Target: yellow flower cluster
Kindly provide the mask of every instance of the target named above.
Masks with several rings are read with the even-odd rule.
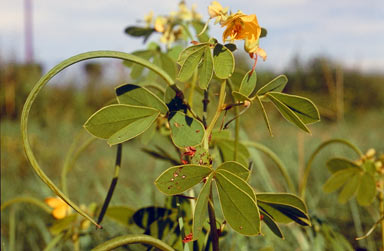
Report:
[[[49,197],[45,199],[45,203],[50,207],[53,208],[52,214],[54,218],[59,219],[61,219],[67,216],[71,210],[71,209],[68,204],[64,202],[61,198],[57,197]]]
[[[220,23],[222,27],[227,27],[223,33],[223,41],[229,41],[233,42],[235,40],[245,40],[244,49],[252,56],[255,54],[261,56],[265,60],[267,55],[263,49],[259,48],[259,40],[261,33],[261,28],[258,22],[256,15],[247,15],[240,11],[234,14],[228,15],[228,8],[223,8],[220,3],[214,1],[208,8],[208,12],[211,19],[216,18],[215,23]]]
[[[187,7],[184,1],[181,1],[178,7],[178,11],[174,12],[171,12],[169,16],[159,16],[154,19],[152,10],[144,19],[149,28],[153,23],[154,28],[157,32],[162,33],[162,37],[160,39],[161,42],[169,45],[175,41],[181,39],[183,35],[183,27],[176,24],[180,21],[186,21],[186,22],[194,20],[199,20],[202,18],[201,15],[196,12],[196,5],[192,5],[192,8],[190,9]]]

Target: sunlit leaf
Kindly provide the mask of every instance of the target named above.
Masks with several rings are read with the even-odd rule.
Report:
[[[226,79],[230,77],[234,71],[235,64],[234,57],[231,51],[226,47],[221,44],[216,44],[216,45],[213,51],[213,57],[214,69],[216,76],[220,79]]]
[[[205,89],[205,91],[208,87],[210,81],[211,81],[213,74],[213,58],[211,50],[209,46],[208,46],[204,48],[204,53],[202,61],[198,69],[199,69],[199,84],[200,88]]]
[[[258,90],[256,94],[260,96],[265,94],[268,92],[281,92],[285,87],[288,81],[287,77],[284,75],[279,75],[268,83]]]
[[[115,104],[104,107],[95,113],[88,119],[84,125],[85,129],[93,135],[100,138],[107,139],[109,144],[115,144],[123,142],[133,138],[139,135],[149,128],[159,114],[157,110],[152,108],[120,104]]]
[[[306,98],[294,95],[284,94],[286,93],[272,92],[265,94],[272,100],[274,104],[276,104],[275,100],[277,100],[284,104],[287,107],[299,117],[301,121],[305,124],[310,124],[316,122],[318,122],[320,119],[319,111],[318,110],[312,101]]]
[[[116,88],[115,90],[119,103],[123,104],[139,106],[151,107],[156,109],[163,114],[165,114],[169,111],[166,105],[163,101],[150,91],[147,88],[131,84],[125,84]]]
[[[255,71],[253,70],[251,70],[245,74],[242,80],[240,87],[239,92],[245,96],[247,96],[251,95],[254,90],[256,86],[257,80],[257,76]]]
[[[202,143],[204,137],[205,131],[203,124],[199,121],[181,112],[177,112],[175,113],[171,113],[169,119],[169,123],[171,130],[171,134],[172,140],[177,147],[182,148],[192,146],[196,146]]]
[[[234,152],[235,148],[235,144],[234,140],[226,139],[218,139],[214,141],[214,144],[218,147],[223,160],[223,162],[232,161],[236,161],[243,165],[244,166],[248,166],[248,162],[249,158],[250,155],[248,150],[243,144],[239,143],[238,142],[237,151],[237,159],[235,159]]]
[[[248,97],[237,91],[232,91],[232,94],[236,101],[243,101],[248,100],[246,101],[250,101],[252,100],[248,98]]]
[[[202,44],[198,44],[200,45],[194,45],[190,47],[189,47],[182,51],[177,62],[181,67],[178,76],[178,80],[179,80],[183,82],[187,81],[192,76],[200,61],[204,53],[206,45]]]
[[[226,177],[228,176],[221,174],[228,171],[222,170],[215,173],[215,179],[219,196],[221,206],[225,219],[232,229],[241,234],[246,235],[258,235],[260,232],[260,216],[258,208],[254,199],[249,195],[237,186],[231,180]],[[235,181],[242,181],[244,186],[250,186],[240,178]]]
[[[187,190],[191,188],[197,184],[203,181],[203,179],[207,177],[213,170],[207,166],[195,165],[181,165],[179,166],[171,167],[165,171],[156,179],[155,184],[160,191],[168,195],[173,195],[182,193]]]

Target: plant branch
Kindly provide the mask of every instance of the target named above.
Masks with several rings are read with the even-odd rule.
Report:
[[[79,54],[61,62],[44,75],[35,85],[29,95],[23,107],[21,118],[21,131],[24,149],[27,157],[31,165],[35,172],[48,187],[58,196],[62,199],[78,213],[100,228],[102,228],[89,215],[76,204],[69,199],[53,182],[45,173],[41,168],[33,152],[29,141],[28,130],[28,121],[31,108],[37,96],[41,90],[48,82],[53,77],[66,68],[78,62],[95,58],[115,58],[130,61],[141,65],[155,72],[166,81],[168,85],[172,85],[174,81],[164,70],[150,62],[137,56],[126,53],[114,51],[93,51],[85,53]]]

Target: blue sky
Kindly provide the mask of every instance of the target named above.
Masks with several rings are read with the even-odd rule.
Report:
[[[328,56],[349,67],[365,71],[375,71],[384,72],[384,0],[324,0],[320,1],[312,0],[239,0],[235,1],[223,0],[221,4],[228,7],[233,11],[241,10],[247,14],[257,14],[260,25],[268,29],[268,36],[261,41],[261,47],[267,51],[268,59],[262,66],[278,70],[283,70],[287,68],[293,56],[299,55],[303,60],[314,56]],[[126,0],[81,0],[73,1],[39,0],[33,1],[34,21],[34,46],[35,58],[39,62],[50,67],[62,60],[78,53],[93,50],[107,49],[112,50],[120,50],[128,52],[143,48],[141,40],[128,37],[123,33],[124,27],[135,23],[151,10],[158,14],[166,14],[177,9],[178,0],[142,0],[138,1]],[[24,56],[23,13],[23,0],[3,0],[0,7],[0,59],[16,59],[21,62]],[[197,4],[197,10],[207,18],[207,7],[211,1],[195,0],[187,0],[187,5]],[[214,26],[212,34],[219,38],[222,30],[219,26]]]

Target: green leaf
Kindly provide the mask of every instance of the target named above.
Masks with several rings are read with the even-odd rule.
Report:
[[[272,91],[275,92],[281,92],[284,88],[286,85],[288,81],[287,77],[284,75],[279,75],[268,83],[258,90],[256,94],[260,96]]]
[[[326,165],[328,169],[331,173],[334,173],[343,169],[350,168],[356,168],[360,169],[360,167],[358,165],[351,161],[343,158],[333,158],[329,160],[328,160],[326,164]]]
[[[173,60],[174,60],[176,63],[178,59],[180,54],[184,48],[182,46],[178,45],[174,46],[167,51],[167,55]]]
[[[267,214],[275,221],[283,223],[289,223],[293,221],[301,225],[306,226],[311,225],[308,214],[307,213],[307,209],[303,201],[298,197],[292,194],[278,193],[257,193],[256,196],[258,205],[261,211],[265,214]]]
[[[257,200],[260,201],[267,203],[274,203],[287,205],[298,208],[299,209],[304,212],[307,212],[307,208],[304,202],[297,196],[293,194],[285,193],[257,193],[256,196],[257,196]]]
[[[172,210],[166,208],[153,206],[148,207],[142,208],[133,213],[132,219],[135,224],[141,228],[146,229],[148,229],[151,224],[161,218],[166,217],[172,214]]]
[[[205,90],[207,89],[210,81],[211,81],[213,74],[213,58],[211,50],[209,46],[208,46],[204,48],[204,53],[202,61],[198,69],[199,69],[198,74],[199,72],[199,87]]]
[[[171,135],[173,143],[178,147],[181,148],[200,145],[204,137],[205,131],[203,124],[199,121],[181,112],[177,112],[175,113],[171,113],[169,119],[169,123],[171,130]]]
[[[333,192],[337,190],[349,180],[358,170],[355,168],[346,168],[348,169],[343,169],[334,173],[326,182],[323,186],[323,188],[324,192],[329,193]]]
[[[144,37],[144,44],[148,38],[149,38],[152,33],[156,31],[154,28],[149,28],[134,26],[130,26],[125,29],[125,33],[126,33],[131,36],[136,37]]]
[[[115,144],[123,142],[133,138],[139,135],[149,128],[151,124],[155,121],[160,112],[155,109],[146,107],[135,106],[122,104],[115,104],[104,107],[95,113],[88,119],[84,125],[86,130],[93,135],[100,138],[107,139],[109,144]]]
[[[231,51],[226,47],[221,44],[218,43],[214,48],[213,53],[213,57],[214,69],[216,76],[220,79],[226,79],[230,77],[234,71],[235,64],[234,57]]]
[[[164,102],[153,93],[147,89],[147,88],[132,84],[125,84],[116,88],[115,90],[119,103],[123,104],[139,106],[151,107],[159,111],[163,114],[165,114],[168,112],[168,108]]]
[[[199,183],[211,173],[212,169],[207,166],[193,165],[182,165],[176,166],[170,168],[165,171],[156,179],[155,184],[160,191],[168,195],[173,195],[182,193],[187,190]]]
[[[228,161],[223,163],[218,167],[217,167],[216,171],[224,169],[222,170],[225,170],[231,172],[231,173],[236,175],[245,180],[247,180],[248,179],[250,174],[250,170],[243,165],[237,162],[233,161]]]
[[[287,106],[278,99],[274,98],[273,96],[269,96],[270,99],[278,110],[287,121],[291,122],[298,127],[308,133],[310,133],[310,131],[303,121],[299,118],[297,114]]]
[[[262,111],[263,117],[264,120],[270,134],[270,136],[274,136],[273,135],[269,119],[267,115],[266,111],[262,102],[261,101],[259,96],[256,96],[257,103]]]
[[[205,50],[206,45],[204,44],[200,44],[198,45],[194,45],[190,47],[189,47],[182,51],[177,62],[181,67],[178,76],[178,80],[184,82],[191,78],[201,59]]]
[[[236,101],[243,101],[248,100],[246,101],[251,101],[251,99],[250,99],[246,96],[237,91],[232,91],[232,94]]]
[[[256,86],[257,78],[256,72],[253,70],[251,70],[245,74],[242,80],[240,87],[239,92],[245,96],[249,97],[249,95],[251,95],[254,90]]]
[[[361,176],[361,178],[360,185],[358,189],[357,196],[357,202],[362,206],[367,206],[371,204],[376,196],[376,192],[377,193],[375,180],[373,176],[366,172]]]
[[[236,186],[244,192],[248,194],[254,201],[256,201],[256,197],[255,193],[253,189],[245,180],[229,171],[224,169],[221,169],[214,171],[225,177],[229,180]]]
[[[287,107],[299,117],[301,121],[305,124],[310,124],[316,122],[318,122],[320,119],[319,111],[318,110],[312,101],[306,98],[298,96],[275,92],[270,92],[266,94],[270,99],[271,97],[275,100],[277,100],[284,104]]]
[[[230,43],[226,43],[228,44],[223,45],[230,50],[232,52],[234,52],[237,48],[236,44]]]
[[[283,233],[282,233],[280,228],[276,222],[267,214],[260,212],[263,218],[263,221],[274,234],[280,238],[284,239],[284,237]]]
[[[258,235],[260,232],[260,216],[258,208],[254,199],[249,195],[237,186],[232,181],[227,178],[227,176],[221,173],[227,171],[222,170],[215,173],[215,179],[219,196],[222,211],[225,218],[228,224],[237,232],[244,235]],[[241,179],[237,179],[236,182],[241,180],[244,184],[244,186],[249,185]]]
[[[123,206],[109,206],[106,212],[105,216],[125,226],[130,226],[128,225],[132,224],[132,216],[134,215],[135,211],[135,210],[129,207]]]
[[[202,22],[195,19],[195,20],[192,21],[192,25],[195,30],[196,34],[200,34],[200,33],[203,29],[205,25],[206,24]],[[199,42],[208,42],[209,38],[208,31],[208,27],[205,32],[199,36],[198,35]]]
[[[162,69],[167,72],[172,79],[176,79],[177,71],[176,65],[174,61],[171,57],[166,54],[162,53],[159,53],[160,58],[160,62]]]
[[[231,161],[237,161],[238,162],[244,166],[248,166],[248,162],[249,158],[250,155],[248,150],[243,144],[239,143],[238,142],[238,146],[237,151],[238,151],[237,158],[236,160],[234,158],[234,150],[235,144],[233,140],[222,139],[218,139],[214,141],[214,145],[215,143],[219,149],[223,162]]]
[[[140,77],[142,73],[145,68],[142,65],[138,64],[128,61],[124,61],[124,64],[129,67],[131,67],[131,71],[130,74],[132,78],[132,79],[136,79]],[[153,56],[153,50],[139,50],[141,51],[136,51],[132,53],[134,55],[142,58],[148,60]]]
[[[266,37],[267,35],[267,30],[266,29],[262,27],[261,30],[260,38]]]
[[[207,219],[207,212],[209,196],[211,190],[211,186],[212,180],[213,175],[211,174],[207,179],[200,192],[197,199],[194,213],[193,218],[193,239],[196,240],[199,238],[201,231],[202,233],[203,226]]]
[[[359,186],[360,186],[360,176],[359,172],[356,172],[349,180],[344,186],[341,191],[338,197],[338,199],[339,203],[343,204],[345,203],[356,194],[357,191]]]

